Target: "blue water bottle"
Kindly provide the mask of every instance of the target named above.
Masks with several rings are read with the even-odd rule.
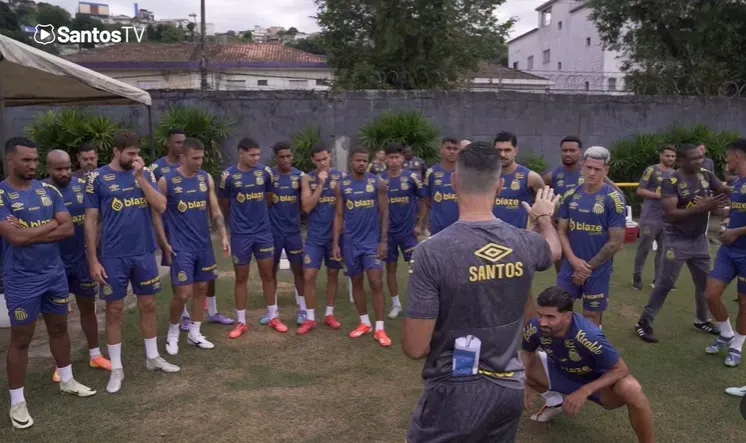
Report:
[[[452,373],[453,377],[463,377],[475,375],[478,373],[481,344],[481,342],[476,336],[468,335],[469,336],[457,338],[455,341],[452,362],[453,362]]]

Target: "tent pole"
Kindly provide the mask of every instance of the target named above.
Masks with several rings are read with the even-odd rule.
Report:
[[[149,138],[151,161],[155,162],[156,158],[155,145],[153,135],[152,111],[152,106],[146,106],[148,111]]]

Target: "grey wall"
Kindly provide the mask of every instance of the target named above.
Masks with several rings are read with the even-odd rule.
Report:
[[[475,140],[488,140],[498,131],[507,130],[517,134],[521,151],[542,155],[551,165],[559,162],[558,143],[565,135],[579,135],[588,146],[598,144],[607,146],[617,139],[631,136],[638,132],[662,131],[672,124],[694,125],[703,124],[717,130],[739,131],[746,120],[746,99],[726,98],[572,95],[493,92],[381,91],[344,92],[274,91],[209,92],[203,96],[197,91],[152,91],[154,121],[172,104],[205,107],[216,116],[230,117],[236,120],[234,136],[223,144],[227,162],[234,162],[236,141],[244,136],[251,136],[261,142],[267,156],[269,144],[289,138],[290,134],[308,125],[320,127],[325,138],[330,141],[339,136],[355,137],[360,126],[387,109],[421,111],[439,127],[442,135]],[[143,134],[147,133],[147,110],[142,106],[102,107],[95,110],[119,120],[132,122]],[[9,135],[19,135],[35,113],[48,108],[9,108],[6,115]]]

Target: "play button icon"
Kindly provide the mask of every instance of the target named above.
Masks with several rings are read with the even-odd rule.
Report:
[[[47,45],[53,43],[56,39],[54,32],[54,25],[45,25],[37,24],[35,28],[35,32],[33,38],[36,43],[43,45]]]

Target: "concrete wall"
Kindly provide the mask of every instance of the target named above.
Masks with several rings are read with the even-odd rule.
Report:
[[[520,152],[542,155],[553,166],[559,163],[558,143],[563,137],[570,134],[580,136],[587,146],[598,144],[608,146],[615,140],[643,132],[659,132],[674,124],[690,125],[703,124],[715,130],[740,131],[746,118],[746,100],[729,98],[661,97],[546,94],[498,92],[370,91],[352,92],[270,91],[212,92],[202,97],[198,91],[152,91],[154,122],[172,104],[205,107],[217,116],[235,118],[234,135],[223,145],[226,161],[234,162],[237,140],[244,136],[255,137],[265,148],[264,155],[269,156],[269,145],[280,140],[287,140],[292,133],[308,125],[320,127],[323,137],[331,143],[341,136],[349,136],[353,143],[360,127],[385,110],[414,110],[422,112],[440,129],[441,135],[474,140],[488,140],[501,130],[510,130],[518,135]],[[132,122],[142,134],[147,134],[147,112],[144,106],[102,107],[95,110],[119,120]],[[7,115],[8,135],[18,135],[37,112],[47,108],[8,108]]]

